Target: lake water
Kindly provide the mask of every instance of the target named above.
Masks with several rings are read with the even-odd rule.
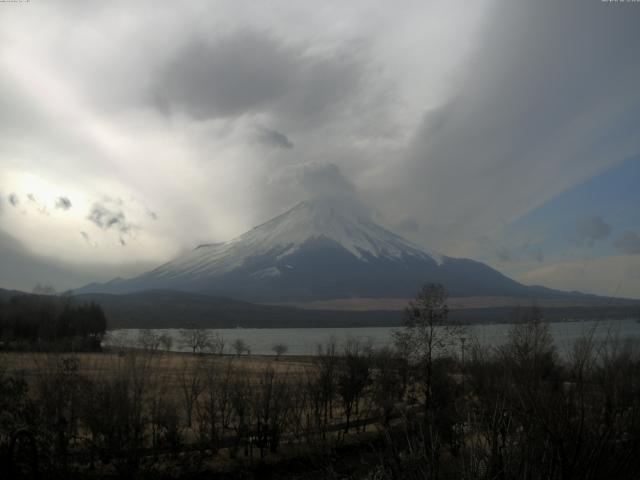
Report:
[[[311,355],[316,353],[318,344],[324,344],[334,338],[340,346],[350,339],[371,343],[374,348],[380,348],[392,343],[392,333],[398,327],[360,327],[358,328],[285,328],[263,329],[243,328],[227,329],[210,329],[210,333],[221,335],[225,340],[227,353],[232,353],[231,344],[237,339],[241,339],[250,347],[251,353],[260,355],[273,354],[272,347],[280,343],[288,347],[287,355]],[[613,334],[622,340],[640,341],[640,323],[634,319],[624,320],[559,322],[550,324],[551,331],[560,354],[568,352],[575,341],[595,328],[595,338],[604,339]],[[506,340],[511,324],[484,324],[468,326],[466,336],[469,340],[475,338],[482,346],[498,346]],[[135,329],[111,330],[105,338],[104,346],[136,346],[140,330]],[[181,345],[180,329],[156,329],[155,333],[169,335],[173,340],[172,351],[191,351],[188,347]]]

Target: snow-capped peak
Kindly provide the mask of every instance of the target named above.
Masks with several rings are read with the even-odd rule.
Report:
[[[343,204],[326,199],[303,201],[285,213],[251,230],[234,241],[247,242],[255,245],[260,244],[267,249],[280,246],[288,246],[279,256],[281,257],[293,252],[309,240],[326,239],[334,241],[358,258],[366,259],[366,256],[396,258],[406,254],[420,257],[429,256],[439,263],[442,257],[437,254],[424,252],[424,250],[374,223],[362,209],[348,204]]]
[[[215,244],[203,245],[152,272],[153,276],[177,276],[185,274],[205,275],[226,273],[243,264],[248,258],[268,254],[280,259],[295,252],[309,242],[316,240],[328,240],[336,243],[362,261],[368,261],[368,257],[398,259],[409,256],[420,258],[430,258],[438,264],[443,263],[443,257],[435,252],[429,252],[374,223],[363,210],[352,205],[347,205],[328,199],[303,201],[288,211],[252,229],[229,242]]]

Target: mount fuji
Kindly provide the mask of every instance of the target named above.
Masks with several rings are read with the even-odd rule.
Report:
[[[119,294],[150,290],[177,290],[203,294],[220,295],[255,302],[286,302],[354,298],[411,298],[424,283],[441,282],[453,296],[508,296],[545,297],[568,294],[540,287],[524,286],[482,263],[467,259],[453,258],[425,249],[378,225],[361,209],[325,199],[307,201],[227,242],[200,245],[193,250],[153,270],[131,279],[116,279],[103,284],[94,283],[80,289],[76,293],[106,293]]]

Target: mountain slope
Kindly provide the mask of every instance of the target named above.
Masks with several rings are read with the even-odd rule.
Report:
[[[127,293],[153,289],[167,289],[228,296],[245,300],[264,302],[296,301],[359,297],[412,297],[424,282],[443,283],[452,295],[552,296],[565,294],[540,287],[526,287],[512,280],[486,265],[472,260],[451,258],[422,248],[376,224],[361,210],[329,200],[304,201],[288,211],[228,242],[203,245],[149,272],[128,280],[116,279],[104,284],[91,284],[77,292]]]

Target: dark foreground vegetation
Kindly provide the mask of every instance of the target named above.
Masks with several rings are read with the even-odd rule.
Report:
[[[443,288],[431,285],[408,307],[404,327],[397,335],[394,349],[376,351],[357,341],[321,345],[313,358],[250,357],[242,355],[165,353],[151,332],[145,332],[141,349],[89,354],[1,353],[4,368],[0,378],[0,470],[12,478],[314,478],[402,479],[631,479],[640,477],[640,352],[637,345],[620,341],[613,332],[602,342],[588,334],[575,344],[567,358],[559,358],[547,325],[532,310],[513,328],[504,346],[483,350],[458,326],[450,323]]]
[[[100,350],[100,345],[107,326],[105,314],[100,306],[94,303],[79,303],[69,296],[58,297],[53,295],[20,294],[11,296],[4,300],[0,297],[0,350],[40,350],[93,351]]]

